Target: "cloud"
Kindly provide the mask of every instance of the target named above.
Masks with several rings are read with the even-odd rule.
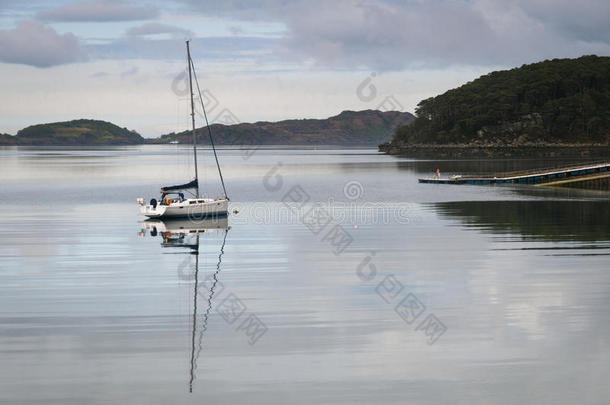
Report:
[[[303,0],[176,0],[179,2],[185,4],[191,12],[199,12],[204,13],[209,16],[216,16],[226,18],[233,20],[250,21],[279,21],[293,3],[298,3]]]
[[[221,60],[232,60],[236,54],[241,58],[249,58],[255,63],[281,63],[306,69],[398,71],[415,68],[441,68],[452,66],[508,67],[555,57],[573,57],[592,53],[604,55],[610,53],[610,25],[606,21],[610,11],[610,3],[606,0],[584,0],[578,4],[567,0],[507,0],[500,3],[493,0],[252,0],[176,0],[165,3],[153,3],[169,10],[167,23],[150,22],[128,29],[121,38],[114,36],[88,45],[91,57],[126,59],[134,58],[169,59],[182,59],[182,50],[177,40],[195,36],[184,24],[199,24],[203,18],[208,25],[228,27],[217,39],[199,38],[206,41],[206,56]],[[98,0],[78,3],[39,12],[37,17],[51,21],[131,21],[159,17],[159,9],[145,6],[148,0],[121,2],[117,0]],[[201,35],[211,35],[212,28],[196,26]]]
[[[127,36],[142,36],[164,34],[169,34],[174,37],[190,37],[194,35],[190,30],[170,25],[159,23],[147,23],[140,26],[130,28],[126,33]]]
[[[496,49],[490,45],[497,41],[495,33],[487,24],[480,12],[459,2],[432,1],[419,3],[411,1],[408,8],[380,2],[347,0],[338,0],[331,3],[319,1],[315,5],[300,3],[294,6],[287,21],[288,32],[280,50],[285,56],[311,60],[318,65],[346,68],[372,68],[382,70],[396,70],[423,63],[430,64],[449,62],[460,63],[488,61]]]
[[[584,0],[580,2],[569,0],[508,0],[500,2],[493,0],[311,0],[290,0],[215,1],[182,0],[194,12],[233,20],[280,23],[285,26],[280,46],[275,49],[275,54],[287,60],[321,68],[393,70],[423,67],[444,67],[452,65],[491,66],[509,66],[557,57],[573,57],[591,53],[606,54],[610,53],[610,24],[606,23],[610,11],[610,3],[606,0]]]
[[[609,27],[605,18],[610,12],[610,3],[592,0],[598,6],[589,11],[585,5],[559,0],[560,8],[555,7],[555,0],[530,1],[514,0],[500,4],[487,0],[457,1],[430,0],[424,1],[394,1],[338,0],[331,2],[319,1],[293,2],[285,11],[286,35],[277,51],[284,57],[306,61],[322,66],[338,68],[369,68],[381,70],[400,70],[408,67],[459,65],[514,65],[554,57],[569,57],[594,52],[610,52]]]
[[[610,42],[610,25],[608,21],[610,14],[610,2],[606,0],[589,0],[585,2],[577,2],[570,0],[517,0],[516,5],[529,15],[546,24],[558,32],[563,32],[565,36],[572,37],[585,41],[597,41]]]
[[[104,22],[127,21],[147,20],[159,17],[159,11],[156,7],[140,6],[127,6],[116,0],[100,0],[98,1],[76,3],[52,9],[40,11],[37,14],[38,19],[46,21],[59,22]]]
[[[0,61],[9,63],[24,64],[39,67],[47,67],[87,60],[87,56],[75,35],[71,33],[60,35],[54,29],[34,21],[26,21],[18,25],[15,29],[5,30],[0,30]]]
[[[185,56],[185,46],[182,38],[151,39],[145,36],[126,36],[107,43],[97,44],[91,44],[87,47],[91,56],[100,59],[128,59],[183,60]],[[196,59],[215,60],[228,60],[233,61],[239,59],[259,57],[273,47],[275,40],[271,39],[254,37],[201,37],[192,39],[191,50]]]

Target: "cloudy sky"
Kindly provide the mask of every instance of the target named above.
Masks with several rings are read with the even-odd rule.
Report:
[[[346,109],[399,109],[412,112],[418,101],[464,83],[490,71],[557,57],[575,57],[585,54],[610,55],[610,0],[348,0],[140,0],[126,1],[0,0],[0,132],[14,133],[27,125],[79,118],[105,119],[150,136],[188,128],[187,105],[184,89],[185,39],[191,39],[193,56],[212,122],[275,120],[290,118],[327,117]]]

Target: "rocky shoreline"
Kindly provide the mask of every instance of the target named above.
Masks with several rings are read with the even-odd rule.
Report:
[[[379,151],[391,155],[396,155],[420,158],[515,158],[538,157],[587,158],[610,158],[610,145],[565,145],[543,144],[508,145],[461,145],[457,144],[449,145],[397,145],[390,143],[379,144]]]

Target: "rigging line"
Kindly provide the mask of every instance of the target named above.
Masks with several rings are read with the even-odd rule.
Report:
[[[197,361],[199,356],[202,349],[202,341],[204,332],[207,330],[208,319],[211,311],[212,305],[212,300],[214,293],[215,288],[218,281],[218,275],[220,271],[220,266],[222,262],[222,257],[224,253],[224,249],[229,228],[226,228],[224,237],[218,258],[216,270],[212,277],[214,280],[212,285],[210,289],[210,294],[208,298],[208,306],[205,313],[203,317],[202,326],[201,330],[199,335],[198,348],[195,358],[194,364],[195,370],[197,367]]]
[[[207,115],[203,101],[203,100],[197,77],[192,59],[190,59],[190,63],[192,67],[193,74],[198,92],[207,128],[208,128],[208,132],[215,159],[224,193],[224,196],[227,200],[228,198],[225,185],[223,177],[219,163],[215,146],[213,139],[211,129],[208,120]]]

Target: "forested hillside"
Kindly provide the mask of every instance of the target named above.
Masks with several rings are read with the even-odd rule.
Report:
[[[585,56],[575,59],[555,59],[527,65],[509,70],[493,72],[441,95],[421,101],[416,110],[416,119],[411,125],[398,128],[391,144],[397,146],[432,144],[442,145],[457,144],[498,146],[502,145],[549,144],[607,144],[610,140],[610,57]]]
[[[409,124],[414,120],[414,116],[407,112],[391,111],[365,110],[363,111],[345,111],[335,116],[325,119],[295,119],[272,122],[240,123],[232,125],[212,124],[211,128],[214,135],[214,139],[217,144],[236,145],[374,145],[390,140],[394,132],[398,127]],[[183,143],[192,143],[191,131],[185,131],[180,133],[170,133],[148,142],[155,143],[167,143],[174,140]],[[210,143],[206,128],[197,128],[198,142],[203,144]]]
[[[14,142],[20,145],[59,145],[63,146],[72,145],[119,145],[140,144],[145,141],[138,133],[105,121],[85,119],[35,125],[20,130],[14,138]]]

